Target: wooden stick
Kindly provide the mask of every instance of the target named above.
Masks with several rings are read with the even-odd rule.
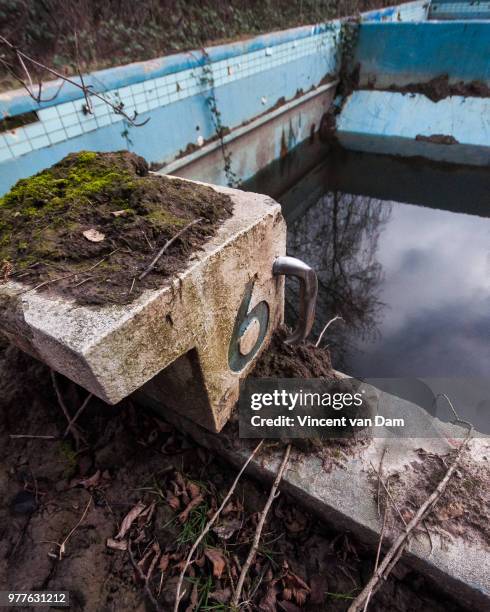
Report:
[[[272,504],[277,495],[277,490],[288,462],[291,449],[291,444],[288,444],[281,464],[270,492],[268,499],[262,512],[256,530],[254,540],[245,563],[242,568],[232,602],[232,606],[238,607],[242,589],[248,571],[255,557],[259,544],[262,531],[267,515]]]
[[[167,241],[150,264],[138,278],[138,280],[144,279],[153,269],[163,254],[171,245],[178,238],[188,229],[192,226],[203,220],[203,218],[199,218],[194,220],[189,223],[177,233],[177,234]]]
[[[205,527],[194,543],[187,557],[183,568],[181,572],[177,586],[174,607],[174,612],[178,612],[178,608],[183,595],[181,595],[181,591],[182,585],[186,571],[191,562],[192,558],[200,543],[209,531],[219,516],[221,512],[226,505],[237,485],[240,478],[248,465],[260,449],[263,443],[262,439],[245,462],[220,506]]]
[[[64,553],[65,553],[66,545],[68,541],[76,530],[84,520],[89,509],[93,497],[90,497],[83,513],[80,519],[68,534],[61,544],[58,544],[59,548],[59,560],[61,560]]]
[[[393,544],[386,554],[378,568],[374,573],[364,588],[348,608],[348,612],[360,612],[364,604],[367,597],[377,588],[378,584],[382,578],[386,578],[401,555],[408,539],[411,534],[418,525],[432,509],[433,506],[442,495],[448,482],[459,463],[462,453],[471,438],[472,428],[470,428],[466,437],[460,446],[452,463],[445,475],[432,493],[420,507],[414,516]]]

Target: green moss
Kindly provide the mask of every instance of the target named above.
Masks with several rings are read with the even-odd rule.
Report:
[[[104,159],[93,152],[84,152],[68,157],[64,162],[27,179],[21,179],[0,201],[0,207],[18,211],[21,215],[29,217],[33,216],[40,217],[50,212],[60,211],[74,204],[84,205],[91,204],[90,197],[98,196],[114,190],[130,192],[135,189],[136,183],[128,170],[109,165]]]
[[[148,219],[156,225],[160,227],[179,227],[183,226],[188,223],[188,219],[181,218],[176,216],[172,214],[168,211],[163,208],[151,211],[150,211],[147,216]]]
[[[59,449],[60,453],[66,462],[66,466],[64,472],[65,478],[71,478],[74,474],[76,470],[77,464],[77,454],[69,443],[65,441],[61,441],[59,444]]]

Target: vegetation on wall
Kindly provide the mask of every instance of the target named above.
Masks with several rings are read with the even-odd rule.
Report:
[[[335,17],[355,14],[368,9],[390,4],[388,0],[159,0],[108,0],[101,2],[85,0],[0,0],[0,33],[24,51],[44,63],[69,74],[76,73],[76,48],[78,43],[80,67],[84,72],[204,46],[211,43],[304,24],[319,22]],[[0,65],[0,89],[6,89],[17,85],[5,69]],[[0,55],[9,60],[9,50],[0,46]],[[46,78],[46,74],[39,73],[36,78]]]

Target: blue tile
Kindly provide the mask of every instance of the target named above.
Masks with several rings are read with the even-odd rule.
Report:
[[[51,144],[54,144],[66,140],[66,134],[64,129],[63,129],[52,132],[48,134]]]
[[[64,116],[62,119],[62,125],[66,128],[75,125],[79,124],[80,122],[77,114],[70,114],[72,115]]]
[[[41,136],[45,135],[45,128],[43,122],[37,122],[30,125],[27,125],[23,128],[27,138],[31,139]]]
[[[53,106],[51,107],[39,110],[38,113],[39,118],[44,122],[51,120],[52,120],[59,117],[57,107]]]
[[[27,137],[25,133],[23,128],[17,128],[19,129],[9,131],[4,133],[5,140],[9,146],[14,146],[26,141]]]
[[[72,138],[77,136],[83,133],[83,131],[81,126],[77,121],[77,123],[73,125],[66,128],[66,133],[68,138]]]
[[[38,149],[46,147],[50,145],[50,143],[49,139],[47,135],[43,135],[32,139],[30,141],[31,144],[33,149]]]
[[[2,162],[10,159],[13,157],[9,149],[5,148],[1,148],[3,149],[0,149],[0,162]]]
[[[14,157],[17,157],[27,153],[31,151],[32,149],[31,144],[27,141],[14,145],[11,146],[11,150],[12,152]]]

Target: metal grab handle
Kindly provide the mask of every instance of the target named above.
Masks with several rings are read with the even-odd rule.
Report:
[[[318,290],[318,284],[316,272],[309,266],[299,259],[287,256],[283,256],[278,258],[274,261],[273,268],[273,275],[288,275],[295,276],[300,281],[300,293],[299,316],[297,325],[291,335],[286,338],[285,342],[292,345],[301,343],[306,339],[310,332],[314,322],[316,302]]]

